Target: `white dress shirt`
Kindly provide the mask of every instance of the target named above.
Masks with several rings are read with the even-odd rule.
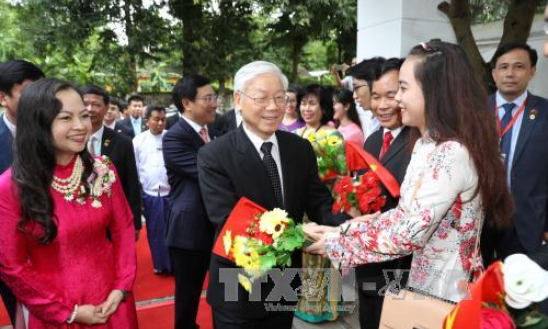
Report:
[[[104,122],[104,126],[113,130],[115,130],[116,120],[114,120],[110,125]]]
[[[264,140],[260,137],[247,128],[245,124],[242,124],[244,131],[263,160],[264,155],[260,148],[264,142],[272,142],[273,146],[271,150],[271,154],[276,164],[280,180],[282,192],[282,197],[285,199],[283,179],[281,162],[280,153],[278,142],[275,134],[273,134],[266,140]]]
[[[165,196],[169,194],[170,190],[170,186],[168,182],[167,172],[164,164],[164,160],[162,152],[162,139],[166,131],[164,130],[160,135],[153,135],[149,129],[134,138],[133,141],[135,156],[138,172],[140,182],[145,193],[152,196]]]
[[[516,119],[511,129],[512,132],[510,148],[510,151],[508,155],[508,164],[506,169],[507,173],[507,181],[508,187],[511,187],[511,172],[513,159],[516,146],[521,127],[523,120],[524,110]],[[502,96],[498,90],[496,93],[496,98],[497,114],[500,121],[501,121],[505,113],[503,106],[504,104],[512,102],[514,103],[514,107],[512,111],[512,116],[516,115],[516,113],[521,106],[523,105],[527,98],[528,92],[526,91],[514,100],[510,101],[505,100]]]
[[[404,126],[401,126],[395,129],[391,130],[387,128],[383,128],[383,139],[386,133],[386,132],[390,132],[393,138],[390,143],[390,145],[391,145],[400,133],[402,131],[403,127]]]
[[[104,126],[101,126],[101,128],[91,135],[90,139],[89,139],[87,147],[90,152],[93,152],[94,155],[97,156],[101,155],[101,149],[102,137],[104,130]],[[93,151],[92,149],[92,143],[94,147]],[[95,142],[93,143],[94,138]]]
[[[235,108],[234,113],[235,111],[236,128],[238,128],[242,122],[243,120],[243,118],[241,112],[242,110],[238,108]]]
[[[16,127],[13,123],[11,123],[7,117],[7,115],[5,112],[2,117],[3,117],[4,123],[5,123],[7,127],[10,131],[13,137],[15,137]]]
[[[210,137],[207,125],[205,125],[203,126],[190,119],[183,115],[181,116],[196,132],[201,138],[200,132],[203,127],[206,130],[209,140],[211,140],[211,135]]]

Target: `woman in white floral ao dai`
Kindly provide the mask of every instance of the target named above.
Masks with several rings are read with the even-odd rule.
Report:
[[[487,98],[483,87],[479,84],[463,51],[460,46],[439,41],[415,46],[400,70],[400,89],[396,97],[402,109],[402,120],[404,125],[418,128],[421,134],[414,146],[411,160],[401,187],[401,197],[397,207],[379,215],[357,218],[336,228],[308,224],[304,232],[317,241],[307,251],[327,255],[333,263],[344,269],[366,263],[384,262],[413,253],[413,260],[408,285],[423,292],[457,302],[466,296],[459,283],[468,280],[470,275],[482,262],[477,249],[479,233],[485,220],[496,226],[504,226],[511,219],[512,205],[505,183],[503,163],[500,156],[494,115],[484,105]]]

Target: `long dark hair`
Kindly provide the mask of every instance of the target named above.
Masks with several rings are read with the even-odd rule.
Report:
[[[54,79],[40,79],[23,90],[18,105],[16,120],[18,128],[15,135],[14,162],[12,172],[14,182],[17,188],[20,201],[22,217],[18,225],[19,230],[34,237],[40,244],[46,244],[54,240],[57,234],[57,219],[54,213],[54,202],[49,190],[53,179],[53,173],[56,163],[55,149],[51,130],[53,121],[62,108],[63,104],[56,96],[57,92],[70,89],[78,92],[77,88],[68,83]],[[93,159],[85,148],[80,154],[83,161],[84,171],[82,178],[83,185],[86,189],[85,196],[89,195],[89,190],[85,182],[92,172]]]
[[[486,106],[487,95],[485,89],[475,76],[470,63],[463,49],[459,45],[438,41],[433,41],[412,48],[410,56],[419,60],[415,68],[415,76],[422,88],[425,104],[425,122],[429,137],[438,143],[451,140],[457,141],[465,146],[470,154],[477,171],[478,179],[478,187],[475,192],[481,194],[483,208],[486,214],[486,222],[491,224],[498,228],[508,227],[513,216],[514,206],[506,184],[504,163],[501,158],[495,113]]]
[[[355,100],[353,98],[353,92],[346,89],[338,89],[333,95],[333,101],[341,103],[344,106],[349,106],[349,107],[346,113],[347,117],[361,129],[362,129],[361,125],[361,121],[357,112],[355,104]],[[335,120],[335,124],[338,129],[340,122],[337,120]]]

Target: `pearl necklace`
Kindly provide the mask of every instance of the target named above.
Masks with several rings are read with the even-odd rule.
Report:
[[[62,179],[54,175],[52,180],[51,186],[54,190],[64,195],[65,200],[70,201],[74,199],[75,192],[80,185],[83,172],[83,167],[81,157],[78,155],[74,165],[73,170],[71,174],[68,178]]]

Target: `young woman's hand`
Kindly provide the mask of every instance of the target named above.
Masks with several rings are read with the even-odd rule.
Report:
[[[108,316],[102,315],[98,306],[91,305],[80,305],[74,319],[74,322],[86,325],[104,324],[108,320]]]
[[[117,309],[119,305],[122,301],[124,297],[123,291],[116,289],[111,291],[111,292],[105,301],[100,305],[98,307],[102,315],[107,317],[114,313]]]

